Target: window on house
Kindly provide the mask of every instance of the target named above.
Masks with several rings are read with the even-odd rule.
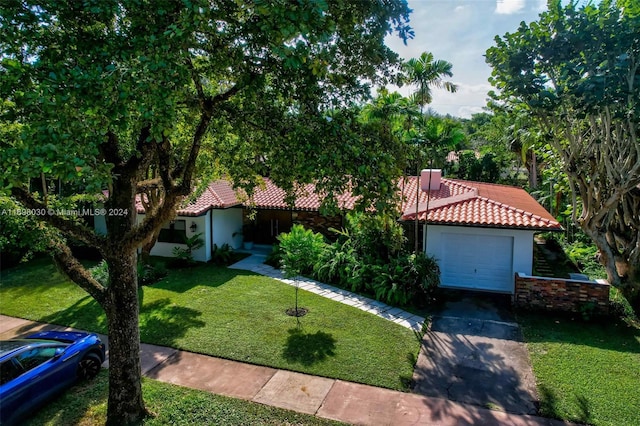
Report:
[[[186,220],[174,220],[164,225],[160,230],[158,238],[158,242],[183,244],[187,241],[186,230]]]

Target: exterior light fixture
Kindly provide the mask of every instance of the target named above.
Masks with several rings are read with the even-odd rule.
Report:
[[[190,225],[190,229],[193,233],[194,232],[197,230],[197,226],[196,222],[192,222],[192,224]]]

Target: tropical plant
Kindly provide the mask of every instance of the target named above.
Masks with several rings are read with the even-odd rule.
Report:
[[[186,239],[184,245],[187,247],[175,246],[172,250],[172,254],[174,257],[170,264],[173,267],[185,267],[194,265],[196,262],[193,257],[193,252],[203,247],[205,243],[201,232]]]
[[[293,277],[299,275],[309,275],[320,257],[326,245],[324,238],[321,234],[305,228],[299,224],[295,224],[289,233],[282,233],[277,237],[279,242],[279,250],[281,254],[281,267],[286,277]]]
[[[391,259],[389,263],[377,265],[374,269],[374,277],[371,283],[371,287],[377,298],[391,304],[406,305],[410,303],[421,305],[429,301],[439,283],[439,267],[433,258],[426,256],[422,253],[412,253],[399,256]]]
[[[233,257],[233,251],[229,244],[225,243],[220,247],[216,244],[213,245],[212,253],[212,257],[211,261],[216,264],[221,265],[228,265],[232,261]]]
[[[411,97],[412,101],[420,107],[420,118],[424,121],[423,112],[423,108],[432,101],[432,96],[431,87],[441,88],[452,93],[457,92],[457,86],[451,82],[443,80],[443,77],[453,77],[452,64],[443,60],[435,60],[432,53],[428,52],[424,52],[417,58],[410,58],[404,65],[404,69],[406,73],[405,82],[417,86]],[[423,134],[417,132],[416,137],[410,138],[409,143],[416,146],[416,176],[420,176],[420,171],[422,167],[423,157],[420,152],[424,149],[421,145],[427,145],[427,150],[434,148],[434,142],[426,139]],[[419,217],[418,213],[419,205],[419,191],[417,191],[415,207],[416,209],[414,231],[415,229],[414,242],[414,252],[419,253]],[[431,135],[436,136],[437,132],[432,131]],[[425,129],[429,128],[426,126],[421,126]]]
[[[453,77],[452,69],[453,65],[447,61],[441,60],[436,60],[431,52],[424,52],[417,58],[411,58],[406,62],[404,67],[406,74],[405,82],[417,86],[417,88],[412,95],[413,102],[422,107],[432,102],[432,87],[440,88],[452,93],[456,92],[458,88],[454,83],[444,80],[443,77]]]
[[[492,94],[497,102],[522,111],[529,117],[561,164],[570,188],[573,219],[598,247],[610,283],[620,289],[636,310],[640,311],[640,214],[640,140],[637,135],[640,124],[640,46],[637,35],[640,31],[640,14],[625,1],[606,0],[598,4],[570,2],[565,6],[558,0],[552,0],[536,22],[521,25],[516,31],[495,39],[496,45],[487,51],[486,60],[493,68],[491,82],[500,92]]]
[[[378,299],[388,303],[400,305],[427,303],[431,299],[433,290],[439,285],[439,269],[434,259],[421,253],[416,254],[408,253],[404,248],[405,239],[402,226],[392,218],[382,215],[353,214],[347,215],[345,230],[334,230],[338,235],[338,240],[325,248],[314,269],[315,277],[319,280],[332,283],[352,291],[372,294]]]

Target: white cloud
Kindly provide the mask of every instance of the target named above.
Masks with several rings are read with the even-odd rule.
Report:
[[[525,6],[525,0],[496,0],[496,6],[495,13],[500,14],[509,15],[517,13],[521,11]]]
[[[462,5],[458,6],[454,9],[454,12],[460,12],[464,10],[465,10],[465,6],[460,6]]]
[[[541,12],[547,10],[547,0],[538,0],[537,5],[537,6],[535,9],[536,11]]]

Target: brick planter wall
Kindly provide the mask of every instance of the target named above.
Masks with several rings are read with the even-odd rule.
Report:
[[[514,304],[516,307],[571,312],[579,312],[583,306],[593,306],[594,313],[607,314],[609,309],[609,294],[610,286],[605,280],[598,280],[598,282],[532,276],[516,273],[515,284]]]

